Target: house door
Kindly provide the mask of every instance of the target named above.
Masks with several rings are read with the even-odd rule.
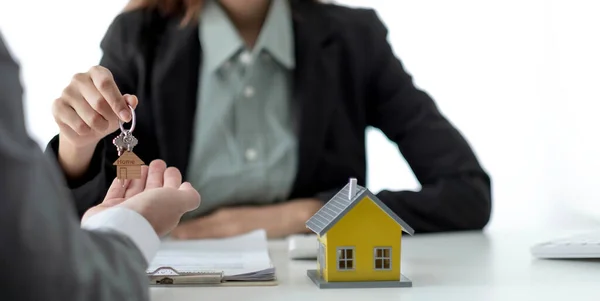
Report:
[[[319,269],[319,273],[320,275],[324,275],[326,259],[325,256],[325,249],[324,245],[320,242],[318,243],[319,249],[318,255]]]
[[[125,167],[120,167],[120,169],[119,173],[121,177],[121,179],[127,179],[127,168]]]

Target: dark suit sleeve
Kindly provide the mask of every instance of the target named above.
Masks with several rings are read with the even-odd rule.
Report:
[[[83,231],[78,221],[72,213],[73,205],[69,200],[69,194],[56,171],[55,162],[44,155],[37,144],[28,135],[24,122],[21,86],[19,80],[19,68],[11,58],[0,36],[0,256],[0,270],[4,275],[0,287],[3,300],[85,300],[96,301],[129,300],[149,300],[145,269],[147,264],[142,254],[130,239],[116,233]]]
[[[382,191],[377,194],[379,198],[418,232],[481,229],[488,223],[491,211],[491,180],[482,168],[469,144],[457,129],[443,116],[430,96],[415,87],[411,78],[393,52],[387,40],[387,30],[374,12],[370,11],[365,45],[368,49],[367,98],[366,110],[368,124],[378,128],[391,140],[396,143],[423,188],[419,192],[403,191],[398,192]]]
[[[110,70],[118,87],[122,94],[135,94],[136,82],[137,75],[136,75],[132,57],[130,53],[130,49],[126,44],[131,40],[128,36],[131,30],[123,19],[124,15],[118,15],[108,29],[101,43],[101,47],[103,54],[100,65]],[[114,147],[108,139],[103,139],[98,144],[94,154],[89,168],[83,176],[77,179],[67,179],[67,183],[71,191],[80,218],[87,209],[101,202],[115,174],[112,161],[108,159],[107,147]],[[56,158],[58,153],[59,139],[57,134],[48,144],[45,151]]]

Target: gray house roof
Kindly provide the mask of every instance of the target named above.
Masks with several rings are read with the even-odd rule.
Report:
[[[319,235],[323,235],[332,227],[362,199],[367,196],[402,227],[405,232],[411,235],[414,235],[414,230],[404,221],[393,212],[366,188],[356,184],[356,179],[350,179],[349,183],[345,186],[316,213],[306,223],[306,227]]]

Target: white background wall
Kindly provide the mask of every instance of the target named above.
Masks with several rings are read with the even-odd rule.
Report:
[[[583,218],[600,219],[599,160],[600,149],[598,112],[600,91],[600,2],[590,0],[514,0],[492,1],[470,0],[431,0],[419,1],[393,0],[345,0],[337,3],[375,8],[390,30],[389,40],[418,85],[433,96],[441,109],[467,137],[493,179],[494,212],[490,228],[501,229],[539,226],[539,221],[530,219],[530,213],[541,211],[556,212],[570,210],[583,214]],[[28,126],[33,137],[43,146],[57,131],[50,111],[51,103],[68,83],[74,73],[84,71],[98,62],[101,54],[98,45],[108,25],[125,4],[126,0],[32,0],[28,1],[0,0],[0,28],[22,66],[23,80],[27,90],[26,103]],[[418,185],[409,169],[393,144],[377,131],[369,131],[369,187],[375,191],[382,189],[418,189]]]

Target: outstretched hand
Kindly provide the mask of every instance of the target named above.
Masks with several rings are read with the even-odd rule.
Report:
[[[178,169],[172,167],[168,168],[163,160],[154,160],[147,166],[142,166],[141,179],[127,180],[124,185],[116,178],[110,187],[104,200],[101,204],[91,208],[83,215],[82,222],[93,215],[115,206],[122,206],[135,211],[139,213],[149,221],[159,236],[165,235],[175,227],[183,214],[197,208],[200,203],[200,195],[188,182],[182,183],[182,176]]]
[[[82,223],[88,218],[106,209],[120,204],[128,198],[132,197],[144,191],[146,187],[147,177],[148,179],[149,166],[143,165],[141,171],[141,178],[132,180],[124,180],[124,182],[116,178],[113,181],[102,203],[87,210],[82,219]]]

